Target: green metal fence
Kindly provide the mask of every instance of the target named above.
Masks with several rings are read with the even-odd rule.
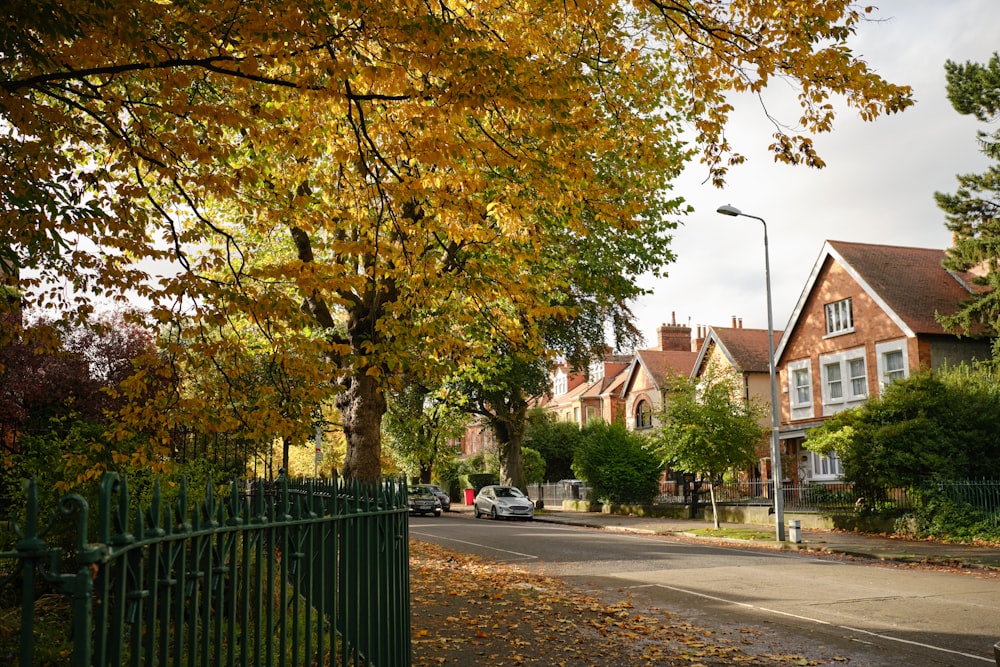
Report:
[[[25,514],[15,525],[18,540],[13,551],[0,553],[0,591],[5,602],[20,599],[20,624],[16,658],[22,667],[41,664],[166,666],[409,666],[411,661],[406,486],[396,481],[367,484],[320,481],[293,483],[282,475],[275,483],[232,484],[225,498],[217,499],[209,487],[201,500],[191,502],[183,482],[176,500],[167,503],[157,484],[144,507],[130,497],[126,480],[110,473],[101,482],[96,520],[92,521],[89,504],[78,494],[61,499],[58,512],[43,520],[35,484],[28,485]],[[45,536],[59,518],[74,520],[78,541],[70,551],[46,545]],[[43,629],[35,611],[47,600],[63,604],[62,625],[53,636],[50,618]]]

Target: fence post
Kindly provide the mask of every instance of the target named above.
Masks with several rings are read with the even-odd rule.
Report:
[[[15,546],[24,565],[23,570],[21,607],[22,611],[20,637],[20,665],[33,665],[34,605],[34,593],[36,582],[36,565],[47,551],[45,543],[40,539],[38,522],[39,504],[37,485],[37,480],[33,478],[27,484],[27,501],[24,528],[17,532],[22,536]]]

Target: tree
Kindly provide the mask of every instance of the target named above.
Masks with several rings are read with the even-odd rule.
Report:
[[[98,479],[103,471],[128,469],[130,463],[127,457],[121,457],[109,441],[110,416],[119,407],[118,386],[131,374],[133,361],[152,348],[152,337],[149,331],[126,321],[123,313],[103,313],[92,317],[93,321],[89,327],[70,327],[44,319],[29,319],[25,325],[8,318],[4,323],[14,335],[0,350],[0,441],[2,460],[0,479],[0,497],[21,497],[9,489],[19,489],[24,478],[37,477],[43,489],[63,491],[82,482]]]
[[[556,420],[550,415],[539,409],[529,410],[524,441],[524,445],[538,451],[545,461],[544,481],[554,482],[572,477],[572,464],[582,436],[580,427],[576,423]]]
[[[990,134],[979,130],[978,136],[981,152],[994,163],[982,174],[958,175],[959,188],[954,194],[934,193],[937,204],[946,214],[946,227],[953,233],[953,245],[948,249],[945,264],[947,268],[960,271],[975,270],[981,275],[979,281],[983,287],[954,315],[943,319],[946,326],[967,331],[984,324],[990,332],[1000,331],[1000,221],[1000,129]],[[963,65],[949,60],[945,65],[948,97],[957,112],[964,115],[972,115],[985,124],[1000,119],[1000,57],[995,53],[986,65],[969,62]],[[1000,358],[1000,348],[994,354]]]
[[[591,484],[593,498],[608,503],[649,503],[656,495],[662,466],[644,438],[627,430],[623,423],[609,424],[597,421],[586,425],[582,432],[583,436],[573,466],[574,475]]]
[[[544,474],[546,466],[546,462],[538,451],[528,447],[523,447],[524,474],[526,484],[540,484],[544,479]]]
[[[949,480],[976,478],[995,478],[1000,476],[1000,387],[996,370],[987,365],[965,366],[938,372],[922,371],[888,386],[880,397],[870,399],[862,406],[837,414],[806,435],[805,447],[825,455],[835,451],[842,463],[844,480],[854,484],[858,493],[870,501],[878,500],[888,488],[914,488],[934,479]]]
[[[220,359],[216,370],[233,406],[252,404],[237,394],[253,387],[227,380],[244,376],[220,362],[241,363],[252,354],[219,352],[264,340],[268,363],[313,392],[295,405],[334,400],[344,419],[346,477],[373,478],[380,474],[380,421],[386,409],[385,393],[404,374],[441,378],[466,360],[487,354],[498,336],[539,351],[536,318],[570,316],[576,304],[554,298],[569,291],[565,273],[538,251],[552,244],[565,248],[564,266],[576,259],[571,237],[613,247],[620,234],[662,233],[664,221],[684,208],[668,195],[670,180],[698,151],[720,184],[729,165],[742,161],[724,134],[733,92],[759,93],[775,76],[799,84],[801,137],[776,130],[772,148],[778,160],[822,166],[808,135],[832,129],[831,95],[842,95],[866,120],[910,105],[910,89],[886,83],[850,52],[845,44],[866,13],[846,0],[804,2],[791,13],[779,0],[691,5],[650,0],[625,7],[616,2],[512,5],[506,0],[468,5],[324,0],[302,3],[77,2],[9,3],[0,58],[0,163],[3,266],[21,270],[26,306],[51,303],[86,314],[89,294],[150,299],[161,323],[195,329],[177,354]],[[129,413],[137,428],[166,431],[177,425],[173,411],[147,403]],[[274,437],[271,419],[243,419],[249,437]],[[207,403],[184,416],[215,421],[218,408]],[[242,338],[233,321],[251,322],[258,336]],[[496,334],[485,338],[469,318],[488,320]],[[75,290],[48,291],[46,285],[66,283]],[[281,419],[309,420],[305,410]],[[172,372],[149,366],[148,375]],[[613,257],[623,267],[633,257]]]
[[[525,432],[527,415],[531,399],[543,395],[548,389],[548,364],[544,357],[515,349],[508,343],[499,343],[494,352],[475,363],[468,365],[452,379],[452,385],[462,397],[461,405],[466,412],[485,421],[496,437],[500,483],[527,490],[522,457],[522,445]]]
[[[455,448],[451,443],[463,434],[467,415],[448,400],[444,390],[435,392],[411,378],[403,387],[391,393],[383,426],[389,450],[404,470],[417,472],[420,483],[430,483],[435,472],[455,457]]]
[[[750,466],[757,461],[757,447],[764,439],[769,431],[760,424],[766,413],[764,406],[744,399],[736,376],[732,373],[719,372],[699,380],[678,380],[671,390],[670,398],[661,416],[661,425],[653,436],[654,445],[665,466],[701,476],[709,481],[714,527],[720,528],[714,487],[724,474]]]

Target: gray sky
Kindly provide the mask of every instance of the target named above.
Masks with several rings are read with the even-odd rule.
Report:
[[[905,112],[866,123],[842,109],[833,132],[815,138],[816,148],[828,165],[821,170],[775,164],[766,149],[773,131],[755,98],[739,98],[728,134],[734,147],[749,159],[731,170],[723,191],[704,183],[705,169],[692,168],[674,187],[696,209],[675,232],[672,247],[677,257],[664,278],[643,281],[654,293],[635,302],[634,311],[648,346],[656,344],[655,328],[675,315],[679,324],[729,326],[733,316],[742,318],[744,328],[767,328],[763,228],[757,220],[716,214],[717,207],[726,203],[767,220],[775,330],[784,328],[825,239],[944,249],[951,241],[933,197],[935,191],[954,192],[957,174],[982,172],[988,163],[978,150],[976,129],[995,129],[956,113],[945,97],[945,60],[985,62],[1000,46],[1000,0],[880,0],[876,16],[888,20],[863,24],[851,44],[852,50],[889,81],[913,86],[916,104]],[[764,100],[772,114],[791,124],[797,117],[797,103],[785,84],[778,82]]]

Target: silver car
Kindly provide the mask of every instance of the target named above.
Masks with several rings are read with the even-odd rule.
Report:
[[[474,513],[476,518],[487,515],[494,519],[505,518],[518,518],[526,520],[533,519],[534,506],[532,501],[516,487],[497,485],[491,485],[482,488],[474,499]]]

